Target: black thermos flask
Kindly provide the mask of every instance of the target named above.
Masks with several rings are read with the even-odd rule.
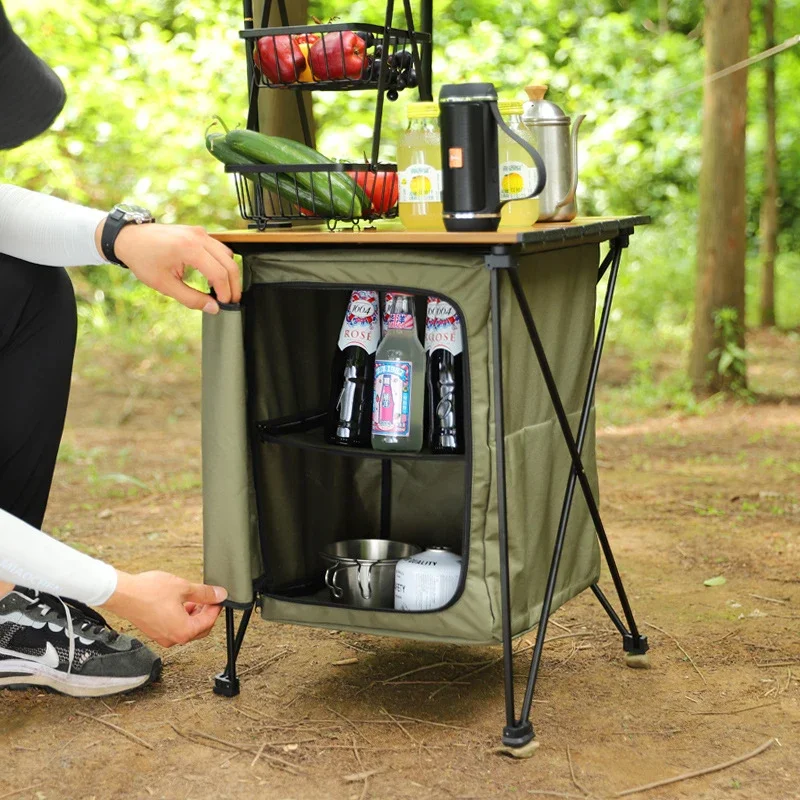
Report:
[[[445,84],[439,94],[441,139],[443,220],[446,230],[455,232],[474,231],[496,231],[500,221],[501,208],[499,179],[498,126],[528,151],[532,156],[538,172],[538,183],[530,197],[541,194],[546,179],[545,166],[538,152],[508,128],[498,111],[496,89],[492,83]]]

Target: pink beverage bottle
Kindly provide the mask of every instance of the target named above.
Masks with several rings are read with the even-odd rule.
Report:
[[[380,394],[380,398],[379,427],[384,430],[391,430],[392,426],[394,422],[395,408],[394,398],[392,388],[391,379],[389,375],[383,375]]]
[[[372,446],[374,450],[416,452],[422,449],[423,439],[424,392],[425,374],[425,352],[418,337],[414,311],[414,299],[412,295],[396,292],[392,294],[386,322],[386,332],[376,352],[372,424]]]

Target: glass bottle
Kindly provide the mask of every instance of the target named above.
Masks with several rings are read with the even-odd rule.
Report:
[[[381,337],[386,336],[387,327],[392,305],[393,293],[391,292],[384,292],[384,298],[383,311],[381,323]]]
[[[399,200],[398,211],[400,220],[407,230],[445,230],[442,217],[440,133],[438,119],[439,111],[436,102],[410,103],[407,110],[409,125],[398,144],[397,161],[399,184]]]
[[[515,196],[523,197],[531,192],[536,184],[536,168],[532,158],[521,145],[513,140],[501,129],[498,133],[500,196],[501,201],[510,200],[501,210],[500,228],[527,228],[535,223],[539,215],[539,197],[522,200],[514,200]],[[507,101],[498,101],[498,108],[506,123],[518,136],[535,146],[534,135],[522,120],[523,106],[521,102]]]
[[[328,442],[339,445],[369,447],[370,439],[375,356],[380,337],[379,302],[377,291],[353,290],[343,322],[332,366],[331,390],[326,425],[326,438]]]
[[[392,298],[386,333],[377,350],[375,360],[372,421],[372,445],[374,450],[416,452],[421,450],[423,442],[423,412],[425,369],[425,352],[418,337],[414,309],[414,300],[412,295],[394,292]]]
[[[435,297],[428,297],[425,333],[427,401],[427,435],[428,445],[432,453],[453,454],[464,453],[463,403],[463,343],[461,321],[455,309],[447,302]]]

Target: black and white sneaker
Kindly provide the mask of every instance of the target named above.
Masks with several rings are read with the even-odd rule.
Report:
[[[17,586],[0,600],[0,688],[44,687],[70,696],[93,697],[126,692],[157,679],[161,670],[161,660],[138,640],[112,630],[101,616],[87,607],[78,608],[73,602]]]

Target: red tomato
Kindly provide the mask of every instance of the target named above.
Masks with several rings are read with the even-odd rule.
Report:
[[[398,202],[398,177],[396,172],[387,172],[380,170],[376,172],[370,171],[350,172],[348,173],[365,192],[371,203],[371,212],[377,214],[383,214],[393,208]]]

